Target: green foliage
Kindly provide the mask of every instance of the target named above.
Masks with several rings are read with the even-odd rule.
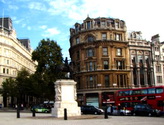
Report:
[[[2,95],[7,97],[12,96],[17,96],[17,86],[15,80],[10,77],[11,78],[5,79],[7,80],[2,83],[2,87],[0,92]]]
[[[44,40],[43,38],[39,44],[39,46],[35,49],[37,50],[34,50],[32,54],[32,58],[33,60],[38,62],[38,65],[36,70],[38,73],[45,74],[43,75],[45,76],[41,77],[46,79],[47,78],[46,74],[47,75],[53,80],[56,80],[56,78],[60,78],[62,75],[62,74],[59,70],[59,66],[63,64],[63,60],[60,46],[58,46],[56,42],[52,40],[46,39],[48,40]]]
[[[29,80],[30,74],[26,69],[21,69],[23,70],[19,71],[15,81],[17,86],[18,93],[21,95],[24,94],[25,95],[29,95],[29,94],[31,90],[30,79]]]
[[[63,65],[63,60],[60,46],[58,45],[57,44],[55,41],[48,39],[47,40],[43,39],[44,40],[41,40],[37,48],[33,51],[32,56],[32,58],[33,60],[38,62],[38,64],[36,70],[35,76],[39,83],[34,85],[39,86],[38,94],[39,93],[41,93],[41,96],[44,98],[54,98],[54,93],[55,95],[54,88],[54,82],[58,79],[60,79],[64,77],[64,74],[61,70],[61,66]]]

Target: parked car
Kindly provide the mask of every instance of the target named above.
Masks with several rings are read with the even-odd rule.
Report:
[[[104,112],[104,110],[91,105],[83,105],[85,106],[81,106],[81,110],[82,114],[96,114],[94,115],[99,114],[103,114]]]
[[[139,104],[135,105],[133,110],[132,111],[132,115],[133,115],[136,116],[134,115],[147,116],[160,116],[161,115],[161,111],[157,109],[153,109],[150,105],[146,104]]]
[[[111,108],[111,106],[107,108],[107,114],[110,115],[131,115],[131,111],[126,109],[122,109],[118,110],[117,106],[112,106]]]
[[[55,107],[54,106],[54,101],[44,101],[43,104],[43,106],[51,110],[51,108]]]
[[[32,111],[34,111],[38,113],[48,113],[52,111],[48,108],[41,105],[36,105],[32,107],[31,110]]]

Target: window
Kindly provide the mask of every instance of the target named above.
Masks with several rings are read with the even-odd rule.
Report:
[[[148,90],[148,94],[155,94],[155,88],[149,88]]]
[[[80,89],[81,86],[80,77],[77,77],[77,89]]]
[[[147,92],[148,94],[147,89],[143,89],[142,91],[141,89],[141,94],[147,94]]]
[[[80,40],[78,36],[76,39],[76,44],[79,44],[80,42]]]
[[[157,94],[162,93],[164,92],[164,89],[162,88],[156,88],[156,92]]]
[[[96,63],[94,62],[88,62],[87,64],[86,62],[86,67],[87,71],[92,71],[96,69]]]
[[[108,54],[108,50],[105,46],[105,48],[103,48],[103,56],[107,56]]]
[[[109,75],[108,75],[103,76],[105,77],[105,87],[109,87]]]
[[[94,41],[94,37],[92,36],[88,36],[87,39],[88,42],[93,42]]]
[[[87,50],[87,57],[93,57],[94,55],[94,49],[90,48],[88,49]]]
[[[6,56],[9,56],[9,50],[8,49],[4,49],[4,52]]]
[[[155,51],[159,51],[159,47],[155,47]]]
[[[87,29],[90,29],[91,28],[90,21],[87,21]]]
[[[87,81],[87,88],[92,88],[96,87],[96,76],[91,76],[93,75],[85,77],[88,79],[86,79]]]
[[[109,65],[108,60],[104,60],[103,62],[104,66],[104,69],[109,69]]]
[[[107,34],[106,33],[102,33],[102,40],[106,40],[107,38]]]
[[[115,24],[116,28],[119,28],[119,22],[116,22]]]
[[[157,83],[162,83],[162,76],[157,76]]]
[[[125,87],[126,85],[126,75],[122,74],[118,74],[117,77],[117,83],[118,87]]]
[[[9,74],[9,69],[7,69],[7,74]]]
[[[157,65],[159,66],[156,66],[156,72],[161,72],[161,65]]]
[[[92,71],[93,69],[92,70],[93,66],[93,63],[91,62],[89,62],[89,70]]]
[[[81,59],[80,58],[80,52],[78,50],[76,54],[77,54],[77,60]]]
[[[105,27],[105,21],[101,21],[101,26],[104,27]]]
[[[115,34],[115,40],[119,41],[122,40],[122,35],[120,34]]]
[[[77,71],[80,72],[80,63],[77,63]]]
[[[115,68],[120,69],[124,69],[125,68],[124,63],[124,61],[117,60],[116,62],[116,66],[118,66]]]
[[[141,93],[141,91],[139,90],[133,90],[132,94],[135,95],[140,95]]]
[[[75,27],[75,31],[78,32],[79,30],[79,28],[77,24]]]
[[[5,73],[5,68],[3,68],[3,73]]]
[[[93,77],[91,76],[90,75],[89,80],[90,85],[94,84],[93,83]]]
[[[159,60],[160,59],[159,55],[155,55],[155,60]]]
[[[118,56],[122,56],[122,49],[121,48],[117,48],[116,55]]]
[[[9,60],[7,60],[7,64],[9,64]]]

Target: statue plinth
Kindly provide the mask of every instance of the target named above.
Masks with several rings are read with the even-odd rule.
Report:
[[[77,99],[76,86],[76,82],[73,80],[67,79],[69,80],[62,79],[64,80],[59,80],[55,82],[55,93],[56,91],[55,99],[54,108],[52,108],[52,116],[59,117],[64,117],[64,110],[66,107],[67,111],[67,116],[79,116],[81,115],[81,111],[80,108],[75,100]]]

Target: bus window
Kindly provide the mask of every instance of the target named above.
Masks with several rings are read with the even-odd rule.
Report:
[[[141,91],[139,90],[133,90],[132,94],[135,95],[140,95],[141,93]]]
[[[141,94],[147,94],[147,92],[148,94],[147,89],[143,89],[142,91],[141,89]]]
[[[148,90],[148,94],[155,94],[155,88],[149,88]]]
[[[131,103],[129,102],[123,102],[122,104],[121,102],[121,107],[131,107]]]
[[[119,91],[118,94],[118,96],[122,96],[122,91]]]
[[[131,90],[129,90],[129,95],[132,95],[133,91]]]
[[[124,91],[125,95],[130,95],[130,91]]]
[[[164,92],[163,88],[156,88],[156,92],[157,94],[162,93],[164,93]]]

